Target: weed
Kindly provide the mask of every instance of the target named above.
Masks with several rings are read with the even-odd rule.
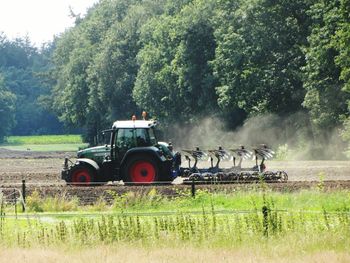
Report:
[[[324,172],[320,172],[322,173],[319,173],[319,183],[317,185],[317,189],[320,191],[324,191],[325,186],[324,182],[326,174]]]
[[[78,208],[78,203],[79,203],[77,198],[74,198],[70,200],[67,200],[66,195],[64,192],[61,196],[49,197],[45,198],[45,199],[41,197],[39,192],[35,190],[36,191],[33,191],[31,195],[27,197],[27,207],[29,211],[36,212],[46,212],[51,211],[49,212],[68,211],[76,211]]]

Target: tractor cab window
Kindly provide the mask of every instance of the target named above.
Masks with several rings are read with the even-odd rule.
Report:
[[[137,146],[142,147],[146,146],[150,146],[150,142],[148,134],[146,129],[136,129],[136,140]]]
[[[149,128],[151,129],[148,129],[148,132],[151,146],[152,145],[156,145],[157,143],[157,141],[155,133],[153,128]]]
[[[122,149],[127,149],[137,146],[135,145],[134,136],[134,129],[119,129],[117,133],[116,144],[117,148]]]
[[[152,128],[127,128],[125,129],[119,129],[116,135],[115,141],[116,147],[120,150],[124,151],[134,147],[144,147],[156,145],[157,143],[156,137]]]

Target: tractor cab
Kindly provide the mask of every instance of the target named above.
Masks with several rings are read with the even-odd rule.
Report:
[[[110,152],[110,156],[113,161],[117,161],[121,162],[129,150],[134,149],[146,148],[151,147],[157,147],[158,142],[155,135],[154,128],[157,124],[155,121],[137,120],[131,121],[118,121],[114,122],[112,128],[110,144],[111,145]]]

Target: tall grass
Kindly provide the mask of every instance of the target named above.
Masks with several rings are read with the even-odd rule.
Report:
[[[118,261],[123,250],[138,254],[141,250],[145,253],[139,256],[141,262],[154,262],[155,258],[160,260],[160,255],[168,255],[157,262],[193,262],[193,256],[201,262],[225,261],[230,262],[239,258],[238,262],[256,262],[279,259],[273,262],[301,262],[304,256],[313,262],[348,262],[350,242],[350,210],[349,201],[350,195],[349,191],[329,192],[317,190],[294,193],[275,193],[267,191],[256,191],[229,193],[208,193],[204,191],[198,191],[196,197],[192,198],[190,192],[180,191],[177,196],[169,199],[160,195],[156,190],[151,188],[147,193],[129,192],[122,195],[112,194],[113,202],[107,204],[102,198],[92,206],[80,207],[76,198],[70,199],[65,195],[58,197],[42,198],[37,191],[28,197],[27,208],[33,211],[76,211],[68,217],[65,213],[55,215],[39,213],[37,218],[20,216],[16,219],[9,217],[0,217],[0,256],[7,251],[34,251],[39,248],[45,251],[57,250],[63,254],[85,251],[91,251],[95,248],[110,248],[118,251]],[[105,258],[100,257],[101,249],[78,262],[105,262]],[[85,209],[99,211],[109,210],[110,214],[85,214]],[[216,251],[209,253],[204,253],[203,257],[198,257],[199,251]],[[243,256],[229,253],[243,251]],[[5,211],[4,207],[0,207],[0,216]],[[136,260],[122,256],[132,262]],[[110,252],[104,252],[109,259]],[[31,255],[26,253],[26,258],[30,259]],[[174,213],[159,213],[170,211]],[[44,251],[41,256],[46,257]],[[146,210],[150,213],[141,213]],[[326,253],[313,258],[321,253]]]
[[[305,190],[297,192],[287,192],[287,193],[257,190],[246,190],[225,192],[223,187],[221,192],[212,193],[204,189],[197,189],[195,198],[193,198],[189,189],[185,188],[180,189],[174,188],[177,192],[175,196],[169,196],[161,194],[156,188],[147,187],[145,188],[140,188],[139,191],[128,191],[122,194],[116,192],[112,190],[105,191],[95,202],[91,196],[71,197],[64,192],[53,197],[45,197],[43,192],[41,195],[38,190],[34,191],[27,198],[27,210],[37,212],[63,212],[70,211],[91,212],[95,211],[124,212],[129,212],[133,213],[142,212],[156,212],[173,211],[182,212],[207,210],[214,206],[217,211],[222,210],[251,210],[257,207],[263,207],[269,199],[274,206],[281,210],[319,212],[325,210],[332,212],[336,212],[349,206],[350,200],[350,192],[346,190],[342,190],[329,192],[322,190],[318,187],[312,190]]]
[[[102,212],[106,209],[119,212],[100,215],[96,214],[89,216],[75,212],[69,219],[62,220],[63,213],[56,217],[43,214],[36,219],[20,217],[16,219],[7,217],[0,217],[0,247],[70,247],[77,248],[92,247],[101,245],[130,244],[137,244],[150,247],[167,245],[175,246],[187,244],[192,246],[225,248],[255,246],[266,246],[270,248],[274,246],[293,247],[311,251],[324,249],[342,251],[346,251],[350,246],[350,208],[348,200],[350,192],[344,192],[345,197],[336,193],[333,202],[331,198],[319,203],[319,209],[300,210],[294,209],[291,204],[287,209],[273,193],[267,192],[258,192],[246,193],[246,199],[250,199],[248,210],[235,209],[234,205],[229,209],[222,210],[223,195],[201,192],[194,198],[185,193],[178,197],[169,200],[158,195],[156,191],[152,189],[148,194],[132,195],[128,193],[121,196],[115,196],[114,202],[108,205],[101,199],[97,205]],[[75,199],[68,201],[63,198],[48,198],[46,201],[35,191],[28,199],[28,209],[35,211],[51,210],[56,211],[77,211],[79,202]],[[319,193],[318,198],[328,198],[323,192],[310,191],[309,195],[303,194],[300,203],[308,196]],[[242,203],[244,193],[237,193],[230,198]],[[142,213],[141,206],[148,207],[149,213]],[[181,206],[177,211],[173,209],[171,203]],[[192,212],[186,208],[189,203],[193,203]],[[334,201],[342,198],[346,198],[336,205]],[[172,213],[159,213],[159,211],[172,211]],[[334,204],[327,206],[327,200]],[[298,205],[297,202],[290,202]]]
[[[221,215],[216,213],[214,208],[209,211],[205,210],[199,215],[184,214],[180,213],[169,216],[142,216],[136,215],[132,216],[126,215],[102,216],[98,218],[77,218],[72,221],[63,221],[48,224],[39,220],[22,221],[5,219],[0,234],[0,245],[14,247],[50,246],[89,247],[103,244],[128,243],[137,242],[145,246],[151,246],[165,244],[195,244],[199,246],[222,247],[239,247],[246,244],[257,243],[264,244],[278,240],[289,239],[289,242],[297,243],[297,239],[309,242],[313,241],[311,246],[318,248],[324,246],[324,240],[331,240],[327,247],[344,251],[350,244],[350,218],[349,213],[330,213],[325,210],[321,213],[288,213],[275,210],[271,203],[266,202],[267,214],[264,216],[260,208],[250,213],[236,213]]]

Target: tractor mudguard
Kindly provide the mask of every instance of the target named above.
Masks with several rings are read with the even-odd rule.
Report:
[[[70,180],[70,176],[72,169],[78,165],[85,164],[95,170],[97,175],[100,175],[100,168],[98,164],[94,161],[90,159],[85,158],[81,158],[77,159],[75,163],[70,166],[68,166],[68,162],[73,163],[67,158],[65,158],[64,167],[62,171],[61,172],[61,178],[67,182],[71,181]]]
[[[84,164],[86,164],[90,166],[94,169],[95,169],[98,176],[100,173],[100,168],[98,164],[93,160],[85,158],[79,158],[81,159],[77,159],[75,165]]]
[[[151,147],[140,147],[132,148],[126,152],[121,162],[121,165],[123,165],[127,159],[131,156],[135,154],[148,154],[153,157],[158,161],[163,162],[167,161],[167,160],[164,156],[159,149],[153,146],[149,146]]]

